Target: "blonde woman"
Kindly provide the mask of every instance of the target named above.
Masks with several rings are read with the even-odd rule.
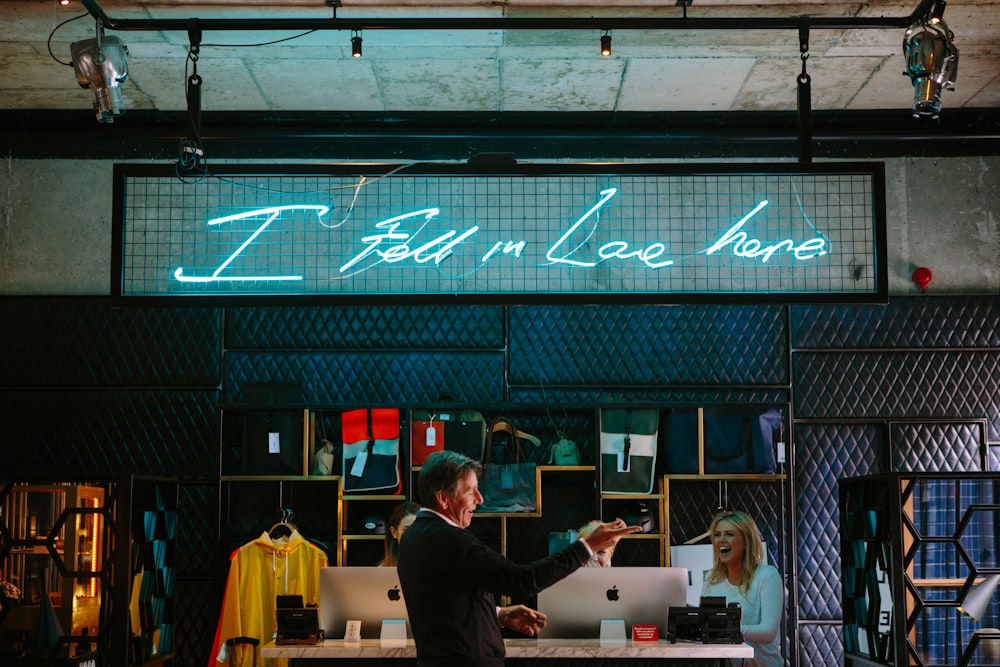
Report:
[[[776,568],[764,563],[764,547],[756,523],[747,513],[736,511],[718,513],[713,520],[709,531],[713,548],[713,568],[704,579],[702,596],[721,596],[726,598],[727,604],[738,603],[742,609],[741,629],[745,641],[754,648],[754,658],[743,660],[743,667],[783,667],[780,627],[784,603],[784,589],[782,579]]]

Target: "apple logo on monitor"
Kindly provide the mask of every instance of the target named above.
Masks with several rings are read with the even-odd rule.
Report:
[[[617,586],[613,586],[613,587],[607,590],[606,593],[607,600],[613,602],[619,600],[619,592]]]
[[[395,602],[401,600],[401,593],[398,585],[397,585],[387,591],[387,595],[389,600]]]

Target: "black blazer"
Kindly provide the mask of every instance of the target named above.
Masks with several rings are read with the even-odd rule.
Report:
[[[504,663],[505,650],[497,617],[495,595],[504,594],[522,598],[532,596],[576,570],[589,559],[588,549],[578,540],[562,551],[528,564],[515,564],[481,542],[468,531],[452,526],[434,514],[421,512],[402,537],[397,569],[417,650],[417,664],[421,667],[501,667]]]

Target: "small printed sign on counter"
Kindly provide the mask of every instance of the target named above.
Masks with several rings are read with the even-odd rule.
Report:
[[[658,625],[643,625],[637,624],[632,626],[632,640],[637,642],[642,641],[659,641]]]

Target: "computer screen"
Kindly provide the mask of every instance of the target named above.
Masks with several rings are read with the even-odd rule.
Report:
[[[665,637],[668,608],[686,605],[688,574],[687,568],[669,567],[612,567],[608,568],[582,568],[538,594],[537,606],[547,617],[547,625],[538,635],[542,638],[599,638],[601,620],[624,620],[629,635],[634,624],[657,625],[661,639]]]
[[[324,630],[326,639],[344,639],[347,620],[361,620],[361,638],[380,638],[382,620],[387,619],[406,619],[407,637],[412,637],[403,595],[395,567],[345,567],[320,568],[320,627]]]

